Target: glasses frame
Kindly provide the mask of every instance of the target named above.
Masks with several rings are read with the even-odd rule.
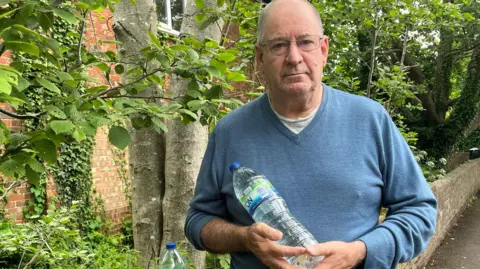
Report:
[[[284,53],[279,54],[275,53],[272,52],[267,45],[268,42],[282,40],[280,41],[285,41],[290,43],[295,42],[295,44],[299,50],[306,52],[309,52],[317,49],[321,47],[321,42],[324,36],[322,35],[305,35],[301,37],[300,38],[300,39],[306,37],[318,37],[319,39],[319,46],[313,49],[310,50],[306,50],[299,48],[296,42],[299,40],[290,40],[278,38],[268,40],[264,42],[259,44],[260,46],[265,47],[266,51],[273,55],[280,56],[288,54],[290,52],[290,48],[291,46],[289,44],[287,51]]]

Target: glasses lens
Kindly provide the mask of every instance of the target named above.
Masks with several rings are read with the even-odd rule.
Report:
[[[288,53],[291,41],[279,39],[271,40],[264,43],[270,53],[277,55],[282,55]],[[295,41],[296,45],[300,50],[305,51],[311,51],[317,49],[320,45],[320,36],[304,36]]]
[[[272,53],[278,55],[286,54],[288,51],[289,46],[290,42],[287,40],[271,40],[266,42],[267,49]]]
[[[320,40],[318,36],[306,36],[296,41],[296,44],[298,48],[304,51],[311,51],[319,47]]]

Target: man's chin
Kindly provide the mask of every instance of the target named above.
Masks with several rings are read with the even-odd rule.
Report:
[[[295,84],[286,85],[285,89],[289,92],[296,95],[301,94],[308,92],[311,88],[311,86],[306,84],[307,83],[293,83]]]

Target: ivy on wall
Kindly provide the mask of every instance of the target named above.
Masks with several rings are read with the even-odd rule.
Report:
[[[94,139],[92,135],[87,137],[80,143],[72,140],[63,140],[60,146],[60,153],[56,163],[47,167],[47,171],[41,175],[37,181],[28,181],[32,197],[24,212],[26,218],[37,218],[45,213],[47,199],[46,192],[47,176],[51,175],[55,182],[58,195],[58,201],[63,205],[69,207],[80,202],[77,217],[77,223],[81,231],[92,230],[98,230],[104,226],[102,222],[107,218],[103,208],[103,202],[100,197],[92,199],[92,185],[91,162],[94,144]],[[67,59],[75,60],[75,51],[79,43],[78,27],[59,19],[55,21],[52,30],[54,39],[58,41],[62,47],[67,48],[63,52]],[[25,94],[31,102],[21,105],[17,111],[23,113],[34,113],[50,109],[44,104],[55,102],[53,93],[41,85],[26,92]],[[49,62],[38,58],[34,59],[27,54],[19,52],[14,52],[12,65],[22,69],[25,75],[38,76],[38,72],[48,74]],[[23,121],[23,128],[32,131],[44,127],[40,121],[32,119]],[[77,86],[77,90],[81,93],[85,91],[82,86]],[[55,110],[50,112],[55,115]],[[97,218],[98,213],[102,216]]]
[[[59,200],[61,204],[70,207],[74,201],[81,203],[77,216],[78,223],[81,230],[87,229],[86,225],[89,225],[88,221],[92,216],[92,199],[91,195],[92,189],[91,159],[93,152],[94,140],[91,136],[80,143],[73,141],[69,141],[62,144],[60,148],[60,153],[56,164],[49,169],[55,182]]]

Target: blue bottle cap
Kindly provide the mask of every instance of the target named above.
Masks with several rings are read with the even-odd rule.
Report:
[[[168,242],[166,245],[166,249],[175,249],[176,247],[176,243],[174,242]]]
[[[241,166],[240,162],[236,161],[234,162],[230,165],[229,169],[232,173]]]

